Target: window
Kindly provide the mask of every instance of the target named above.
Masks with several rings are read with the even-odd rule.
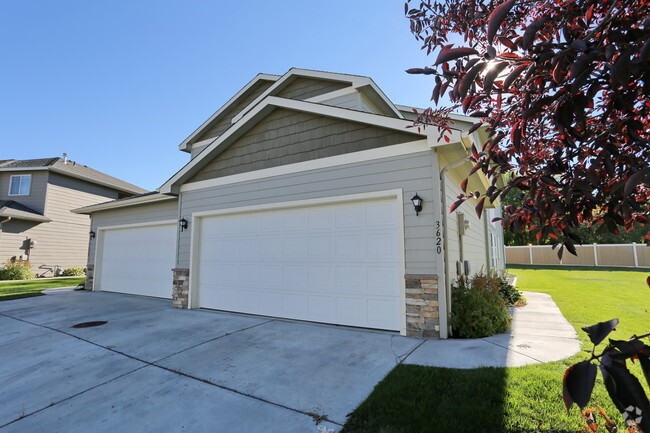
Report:
[[[16,176],[11,176],[10,180],[9,195],[29,195],[30,193],[31,175],[14,175]]]

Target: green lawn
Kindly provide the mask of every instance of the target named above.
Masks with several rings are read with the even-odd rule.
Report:
[[[47,279],[23,280],[4,282],[0,283],[0,301],[3,301],[28,297],[40,296],[42,290],[61,287],[67,287],[76,286],[84,281],[85,277],[71,277],[69,278]]]
[[[559,362],[514,368],[484,368],[472,370],[461,370],[403,365],[398,366],[379,383],[371,395],[353,413],[343,431],[357,433],[392,433],[529,432],[578,432],[581,427],[581,420],[576,406],[567,414],[562,401],[562,377],[567,366],[589,357],[585,351],[569,359]],[[574,325],[583,342],[583,350],[590,351],[592,346],[581,327],[617,317],[622,321],[612,337],[625,340],[633,334],[641,334],[650,331],[650,291],[645,282],[648,272],[512,269],[508,272],[518,275],[518,289],[547,293],[551,295],[567,319]],[[605,392],[600,375],[591,402],[601,405],[623,427],[622,420]],[[640,368],[633,366],[632,370],[641,378]]]

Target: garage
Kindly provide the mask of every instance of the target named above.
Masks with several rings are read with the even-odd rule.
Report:
[[[315,204],[259,210],[202,215],[196,219],[194,251],[198,258],[193,259],[193,275],[199,275],[193,283],[196,302],[199,307],[285,318],[379,329],[400,330],[402,313],[402,262],[403,240],[400,202],[394,197],[339,203]]]
[[[98,248],[97,269],[94,285],[98,290],[165,298],[171,298],[172,269],[175,263],[176,223],[163,223],[140,226],[120,227],[108,227],[100,228],[98,238],[102,246]]]

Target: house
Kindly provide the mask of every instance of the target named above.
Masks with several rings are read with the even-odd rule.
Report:
[[[467,133],[475,119],[453,114],[454,125],[449,142],[440,140],[437,128],[411,128],[415,116],[411,107],[394,104],[369,77],[296,69],[292,69],[282,76],[259,74],[180,144],[179,149],[190,154],[190,161],[159,188],[155,194],[85,207],[75,212],[92,215],[92,229],[98,236],[90,241],[88,268],[93,271],[93,289],[167,298],[178,308],[206,308],[335,324],[399,331],[403,335],[447,338],[451,282],[460,275],[503,266],[502,234],[485,216],[479,220],[471,201],[463,204],[456,213],[447,213],[472,165],[467,158],[472,143],[479,146],[487,139],[485,129]],[[469,179],[469,190],[485,191],[489,181],[478,172]]]
[[[68,159],[65,153],[63,157],[23,160],[0,160],[0,265],[9,260],[29,260],[33,271],[39,276],[54,276],[58,270],[73,267],[86,267],[90,219],[87,215],[71,213],[71,209],[143,193],[147,191]]]

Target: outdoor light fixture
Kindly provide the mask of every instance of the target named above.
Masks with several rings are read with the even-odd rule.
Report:
[[[188,228],[188,221],[184,218],[182,218],[178,221],[181,231],[183,231]]]
[[[422,207],[423,199],[416,193],[411,199],[413,205],[416,212],[416,216],[422,211]]]
[[[94,231],[90,231],[89,234],[90,238],[93,239],[96,237],[96,233]]]

